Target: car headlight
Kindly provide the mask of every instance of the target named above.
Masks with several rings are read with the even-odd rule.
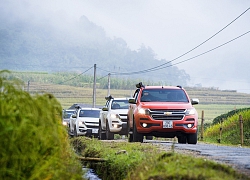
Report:
[[[192,109],[187,109],[186,114],[187,115],[195,115],[196,113],[196,112],[195,108],[190,108]]]
[[[114,118],[112,119],[116,118],[120,119],[120,118],[119,114],[110,114],[110,118]]]
[[[85,122],[83,121],[78,121],[78,125],[80,126],[85,125]]]
[[[63,124],[65,126],[67,126],[67,122],[63,121],[62,125]]]
[[[139,114],[149,115],[150,113],[148,109],[140,108],[138,111]]]

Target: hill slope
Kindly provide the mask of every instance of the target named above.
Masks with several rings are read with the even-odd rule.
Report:
[[[104,29],[90,21],[87,17],[83,16],[78,20],[71,20],[68,14],[60,13],[44,12],[38,8],[35,14],[33,7],[23,5],[26,3],[16,3],[9,1],[3,3],[0,7],[0,63],[1,69],[28,71],[35,71],[58,72],[58,71],[83,72],[97,64],[98,71],[98,75],[107,75],[109,72],[116,75],[120,75],[125,72],[122,76],[136,78],[144,78],[161,81],[167,84],[180,84],[185,85],[189,79],[189,75],[175,66],[163,59],[162,60],[156,59],[156,55],[151,48],[143,45],[136,51],[131,51],[123,39],[115,37],[112,39],[106,36]],[[152,71],[145,71],[138,73],[134,73],[136,72],[154,67],[167,62],[167,71],[165,68]],[[23,1],[28,4],[28,1]]]

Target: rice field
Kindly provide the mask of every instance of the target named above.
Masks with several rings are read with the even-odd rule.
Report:
[[[201,89],[199,90],[190,88],[186,90],[191,98],[198,98],[200,102],[199,104],[194,106],[199,114],[199,120],[201,120],[202,111],[204,111],[204,117],[205,123],[211,123],[214,118],[220,115],[228,112],[235,109],[250,107],[250,94],[239,93],[235,92],[227,92],[211,89]],[[73,104],[78,103],[89,104],[91,107],[93,104],[93,88],[79,87],[64,85],[47,84],[43,83],[31,82],[29,88],[24,86],[24,89],[28,90],[32,94],[48,92],[53,94],[61,104],[62,107],[66,109],[70,107]],[[108,89],[98,89],[98,86],[96,90],[96,94],[95,103],[96,107],[100,107],[104,106],[106,101],[104,97],[108,95]],[[122,90],[110,89],[110,94],[115,97],[131,97],[133,94],[135,89],[133,90]]]

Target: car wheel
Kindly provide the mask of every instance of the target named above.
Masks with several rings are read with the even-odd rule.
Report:
[[[139,133],[138,133],[135,122],[133,120],[133,142],[143,142],[143,135]]]
[[[109,140],[113,140],[114,138],[114,133],[111,133],[109,128],[108,121],[106,121],[106,139]]]
[[[186,144],[187,143],[187,139],[186,136],[182,135],[184,136],[180,136],[176,137],[178,138],[178,143],[182,144]]]
[[[129,135],[130,129],[130,121],[127,114],[127,135]]]
[[[98,139],[103,140],[107,139],[106,138],[106,133],[103,133],[103,131],[101,127],[101,123],[99,121],[99,126],[98,135],[99,133]]]
[[[74,137],[75,137],[79,136],[77,134],[77,130],[75,125],[74,130],[73,134],[74,132]]]
[[[197,144],[197,131],[196,133],[190,134],[187,135],[187,143],[190,144]]]
[[[69,130],[71,130],[69,125],[68,130],[68,135],[71,137],[73,137],[72,132]]]
[[[133,134],[129,134],[128,137],[128,142],[133,142]]]
[[[153,140],[153,136],[146,136],[146,139],[149,140]]]

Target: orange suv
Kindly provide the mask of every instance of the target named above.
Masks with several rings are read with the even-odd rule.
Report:
[[[178,137],[178,143],[197,144],[198,117],[197,110],[192,106],[199,103],[199,99],[190,99],[186,91],[180,86],[145,86],[141,83],[136,85],[137,88],[134,94],[133,98],[129,99],[128,120],[128,126],[129,142],[143,142],[143,136],[150,137],[154,136],[157,137],[171,138]]]

